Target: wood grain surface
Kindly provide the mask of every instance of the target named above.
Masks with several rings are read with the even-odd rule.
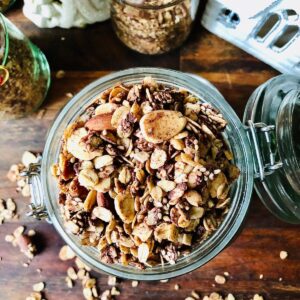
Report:
[[[241,118],[248,98],[257,86],[278,73],[270,67],[237,48],[204,30],[198,20],[190,37],[183,47],[168,54],[153,57],[138,54],[128,49],[115,37],[109,21],[89,26],[85,29],[72,29],[68,30],[56,29],[38,29],[23,16],[18,6],[8,13],[8,17],[35,43],[44,51],[50,63],[52,71],[52,85],[48,96],[39,112],[27,118],[15,121],[0,122],[0,198],[12,197],[17,201],[20,219],[0,226],[0,295],[0,300],[23,300],[32,290],[32,284],[41,281],[46,282],[45,297],[49,300],[71,299],[76,300],[83,299],[81,285],[77,284],[73,289],[68,289],[64,280],[67,268],[72,262],[61,262],[58,258],[59,249],[63,244],[62,240],[51,225],[44,222],[37,222],[24,216],[29,201],[16,193],[14,184],[7,180],[6,174],[11,164],[18,162],[24,150],[42,151],[47,131],[57,113],[69,100],[65,93],[75,93],[94,80],[110,72],[130,67],[151,66],[170,68],[198,74],[212,82],[221,92]],[[217,257],[199,270],[164,283],[156,282],[140,283],[137,288],[131,288],[131,282],[123,280],[118,286],[122,294],[116,299],[185,299],[193,289],[203,295],[216,291],[225,295],[229,292],[233,293],[238,300],[251,298],[256,293],[263,295],[266,300],[300,300],[300,245],[299,226],[291,225],[281,222],[271,215],[254,193],[244,228],[234,242]],[[4,241],[5,235],[12,232],[20,224],[26,225],[29,229],[34,228],[38,233],[39,253],[27,269],[21,265],[26,260],[18,250]],[[215,285],[214,276],[228,271],[230,275],[225,285]],[[98,286],[102,292],[107,288],[107,276],[103,274],[94,274],[98,279]],[[61,79],[55,79],[56,70],[66,70],[66,76]],[[287,250],[290,256],[284,261],[278,257],[281,250]],[[181,288],[176,292],[173,287],[177,283]],[[41,273],[36,272],[37,268],[43,269]],[[258,278],[263,273],[263,279]]]

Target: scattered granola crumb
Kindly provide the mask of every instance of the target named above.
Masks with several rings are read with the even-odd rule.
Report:
[[[224,272],[223,274],[227,277],[230,275],[229,272]]]
[[[196,300],[194,298],[189,296],[190,297],[186,297],[185,300]]]
[[[284,279],[281,277],[278,279],[279,281],[280,282]]]
[[[16,215],[16,208],[17,210],[16,204],[12,198],[8,198],[7,200],[1,199],[0,200],[0,225],[4,223],[6,221],[13,219]]]
[[[258,295],[260,294],[255,294],[253,298],[253,300],[264,300],[263,296]]]
[[[24,226],[20,226],[15,229],[13,233],[5,236],[5,241],[11,243],[14,247],[18,246],[21,252],[29,258],[29,260],[27,264],[23,264],[23,266],[27,267],[33,258],[36,252],[36,246],[32,243],[31,238],[27,235],[29,234],[25,234],[25,228]]]
[[[138,281],[132,281],[131,284],[133,288],[137,287],[139,283]]]
[[[64,78],[66,73],[64,72],[66,71],[60,70],[56,72],[56,77],[57,79],[61,79]]]
[[[285,260],[288,256],[288,252],[286,251],[280,251],[280,259]]]
[[[114,276],[108,276],[108,285],[111,286],[115,286],[117,282],[117,278]]]
[[[63,246],[60,250],[59,254],[59,258],[63,261],[70,260],[74,258],[75,258],[75,254],[71,248],[68,246],[67,245]]]
[[[120,294],[120,292],[114,285],[111,290],[111,295],[114,296],[119,296]]]
[[[72,288],[73,286],[73,282],[70,277],[67,276],[65,279],[66,283],[68,288]]]
[[[263,279],[264,277],[263,273],[262,275],[261,273],[259,276],[259,279]]]
[[[42,298],[42,294],[39,292],[33,292],[29,295],[31,296],[26,297],[26,300],[41,300]]]
[[[40,282],[33,285],[33,291],[36,292],[41,292],[43,291],[45,287],[45,283],[44,282]]]
[[[161,283],[166,283],[170,280],[167,279],[163,279],[165,280],[160,280]]]
[[[198,293],[194,291],[193,292],[192,290],[191,295],[194,299],[200,299],[200,297]]]
[[[174,290],[179,290],[180,288],[181,287],[177,284],[174,285]]]
[[[229,293],[225,299],[226,300],[235,300],[235,296],[234,298],[233,294]]]
[[[73,94],[69,92],[65,94],[67,95],[66,96],[70,98],[74,97],[73,96]]]
[[[36,235],[36,234],[35,230],[31,229],[28,231],[28,236],[30,236],[31,237]]]
[[[43,270],[39,268],[35,270],[38,272],[36,273],[41,273],[42,271]]]
[[[226,282],[226,278],[224,276],[220,275],[216,275],[215,278],[215,282],[218,284],[225,284]]]

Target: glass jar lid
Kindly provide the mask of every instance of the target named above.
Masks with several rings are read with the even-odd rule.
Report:
[[[281,219],[290,223],[300,223],[300,148],[299,137],[300,129],[299,125],[300,117],[300,78],[289,75],[281,75],[271,79],[261,86],[257,88],[250,98],[247,105],[244,115],[244,122],[247,126],[250,123],[258,125],[256,129],[257,134],[258,146],[261,152],[261,159],[264,163],[263,170],[259,169],[255,183],[255,188],[262,201],[271,212]],[[254,153],[256,161],[260,161],[257,153]]]

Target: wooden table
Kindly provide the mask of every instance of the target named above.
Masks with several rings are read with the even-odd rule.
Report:
[[[271,77],[278,74],[275,70],[242,51],[201,28],[199,19],[195,25],[194,31],[182,48],[171,53],[155,57],[140,55],[126,48],[115,36],[109,22],[100,23],[84,29],[75,29],[65,30],[59,29],[43,30],[36,27],[23,16],[19,7],[8,12],[8,17],[35,43],[43,50],[47,57],[53,72],[51,89],[47,98],[39,113],[24,119],[0,124],[0,198],[13,197],[17,201],[20,218],[19,222],[8,222],[0,227],[0,255],[3,259],[0,263],[0,300],[22,300],[31,292],[33,284],[39,281],[45,281],[47,285],[45,295],[48,300],[69,299],[83,299],[79,283],[71,290],[67,288],[64,280],[67,268],[72,262],[62,263],[57,256],[63,242],[52,226],[44,222],[36,222],[24,216],[29,200],[23,198],[15,192],[15,186],[7,180],[6,173],[11,164],[18,162],[24,150],[42,151],[47,131],[57,113],[69,100],[65,93],[75,93],[94,80],[110,72],[130,67],[145,66],[165,67],[198,74],[212,82],[221,92],[241,118],[248,98],[256,87]],[[273,217],[261,203],[258,197],[254,194],[244,229],[233,243],[217,257],[199,270],[164,283],[141,283],[134,289],[129,281],[123,281],[118,285],[122,293],[118,299],[185,299],[193,289],[202,295],[215,291],[225,293],[232,292],[239,299],[251,299],[255,293],[259,293],[269,300],[300,300],[300,247],[299,226],[286,224]],[[40,251],[28,268],[22,267],[23,255],[4,240],[5,235],[12,232],[19,224],[24,224],[29,228],[34,228],[38,233]],[[214,285],[214,276],[229,271],[230,276],[225,285]],[[107,287],[107,276],[97,274],[99,286],[103,292]],[[57,80],[54,75],[57,70],[66,70],[66,77]],[[289,258],[283,261],[278,257],[281,250],[288,250]],[[173,290],[176,283],[181,287],[179,291]],[[41,268],[42,272],[38,274],[36,268]],[[263,279],[258,278],[263,273]]]

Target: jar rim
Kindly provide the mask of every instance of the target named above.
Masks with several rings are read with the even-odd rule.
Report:
[[[239,230],[245,218],[248,209],[253,188],[253,162],[248,140],[243,125],[231,107],[215,87],[204,78],[195,79],[189,74],[178,71],[159,68],[132,68],[107,75],[90,84],[81,91],[63,108],[50,129],[46,141],[42,163],[42,185],[45,195],[45,202],[48,213],[56,229],[67,243],[79,257],[95,268],[116,276],[134,280],[157,280],[170,278],[185,274],[205,264],[223,250],[234,237]],[[128,82],[139,81],[146,76],[152,76],[160,82],[189,90],[201,99],[212,104],[218,109],[222,107],[221,111],[228,122],[228,135],[231,140],[231,145],[236,147],[234,156],[241,170],[241,175],[232,189],[232,204],[229,212],[218,229],[204,242],[196,246],[189,255],[178,260],[175,265],[168,265],[156,267],[142,271],[119,265],[108,265],[101,262],[98,258],[98,253],[92,249],[84,249],[80,247],[77,239],[65,230],[57,202],[57,184],[50,172],[50,167],[59,155],[61,134],[67,125],[75,120],[99,93],[116,83],[121,81]]]
[[[4,35],[4,54],[1,60],[1,57],[0,59],[0,65],[5,65],[7,61],[9,48],[9,39],[8,34],[7,27],[4,15],[0,12],[0,34],[2,28]]]
[[[171,0],[167,3],[160,5],[155,4],[151,5],[152,4],[148,4],[142,3],[146,1],[125,0],[114,0],[116,1],[130,6],[135,8],[149,10],[155,10],[168,8],[176,5],[181,3],[185,1],[186,0]]]

